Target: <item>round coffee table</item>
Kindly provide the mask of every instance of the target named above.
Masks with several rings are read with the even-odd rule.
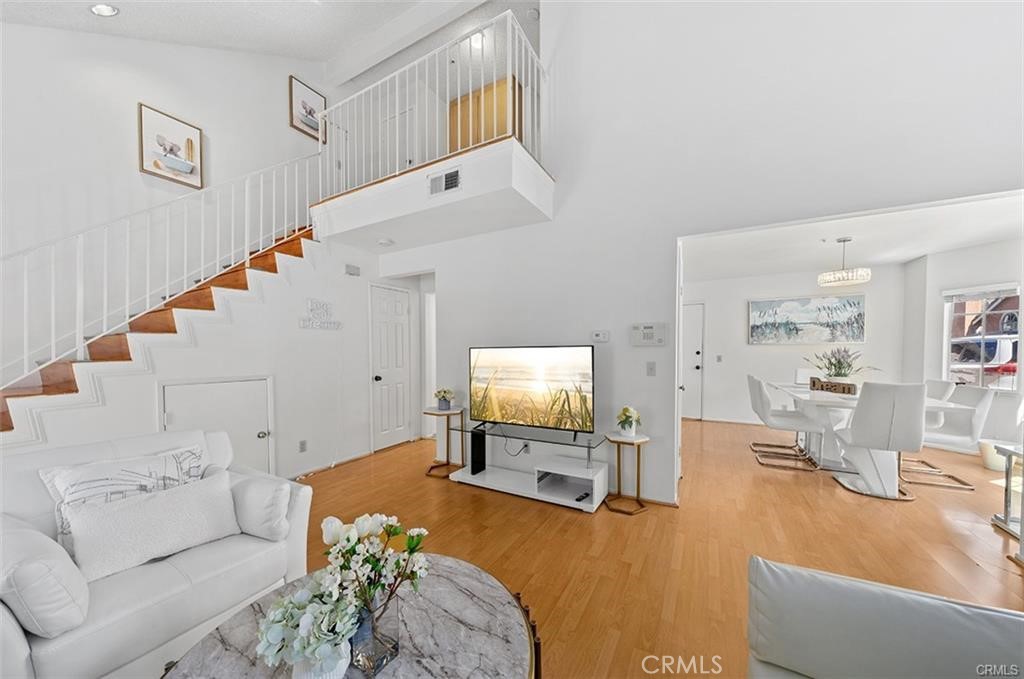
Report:
[[[533,642],[523,611],[508,589],[488,573],[465,561],[441,555],[429,554],[430,572],[420,583],[419,594],[406,585],[399,591],[400,653],[377,677],[524,677],[533,677]],[[291,667],[282,662],[277,668],[268,667],[256,654],[258,624],[267,609],[281,597],[302,587],[312,576],[308,575],[254,602],[221,624],[184,655],[164,676],[168,679],[252,678],[291,678]],[[345,678],[360,678],[364,673],[350,666]]]

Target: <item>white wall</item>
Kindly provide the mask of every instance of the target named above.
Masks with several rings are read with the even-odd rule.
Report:
[[[674,341],[663,349],[629,347],[627,332],[632,321],[666,321],[674,332],[676,236],[1024,187],[1022,172],[1022,7],[1004,4],[745,4],[543,2],[541,54],[550,76],[554,126],[546,132],[545,165],[557,179],[555,221],[381,257],[382,272],[436,271],[438,315],[438,380],[457,385],[465,398],[468,345],[588,342],[591,329],[610,329],[611,343],[597,345],[597,429],[611,429],[616,408],[627,402],[639,408],[652,443],[646,448],[642,494],[661,501],[675,500]],[[646,361],[657,363],[657,376],[645,377]]]
[[[793,382],[796,369],[813,367],[803,359],[829,349],[827,345],[752,345],[748,343],[748,301],[822,295],[816,284],[816,271],[683,283],[683,303],[704,302],[705,308],[703,419],[753,423],[758,421],[750,407],[746,377],[750,374],[774,382]],[[904,283],[902,265],[873,266],[871,283],[842,289],[841,294],[865,294],[865,343],[842,345],[863,353],[861,365],[878,369],[860,374],[864,379],[875,381],[899,381],[901,375]]]
[[[0,250],[11,252],[120,217],[195,190],[138,172],[137,105],[140,101],[203,128],[205,184],[209,186],[285,160],[316,152],[316,141],[288,127],[288,76],[293,74],[315,87],[322,77],[323,64],[235,51],[191,47],[6,23],[0,24],[2,49],[3,231]]]

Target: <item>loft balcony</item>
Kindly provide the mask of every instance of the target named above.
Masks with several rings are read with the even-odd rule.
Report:
[[[332,238],[372,252],[407,248],[550,220],[553,213],[554,181],[541,164],[542,131],[546,122],[546,78],[538,57],[512,13],[508,11],[322,112],[320,159],[324,198],[310,209],[320,239]]]

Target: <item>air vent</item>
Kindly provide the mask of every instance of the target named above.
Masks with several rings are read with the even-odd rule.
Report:
[[[433,195],[445,192],[459,188],[460,184],[460,170],[456,169],[430,177],[430,194]]]

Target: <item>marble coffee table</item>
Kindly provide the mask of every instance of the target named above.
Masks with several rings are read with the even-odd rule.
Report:
[[[533,676],[533,645],[529,629],[521,608],[508,589],[488,573],[465,561],[430,553],[430,573],[420,584],[419,594],[406,585],[399,592],[400,651],[398,656],[376,676],[386,678],[429,677],[461,678],[480,677],[527,678]],[[284,663],[272,669],[255,655],[258,624],[267,609],[280,597],[302,587],[312,576],[308,575],[256,601],[223,623],[200,641],[165,674],[166,679],[290,678],[292,668]],[[345,678],[361,678],[364,673],[350,666]]]

